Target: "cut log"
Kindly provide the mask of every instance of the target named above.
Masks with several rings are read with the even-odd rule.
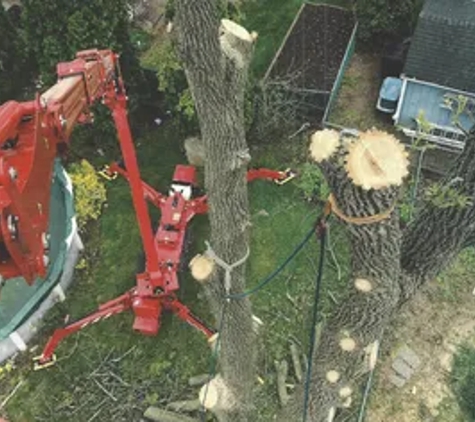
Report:
[[[292,361],[296,378],[299,383],[302,382],[303,377],[301,361],[300,360],[300,354],[297,346],[294,342],[290,342],[290,349]]]
[[[318,163],[329,158],[331,156],[336,152],[340,143],[340,136],[338,132],[334,130],[327,129],[317,131],[311,136],[310,141],[310,154],[314,161]]]
[[[409,165],[408,154],[403,145],[392,135],[385,132],[375,130],[371,130],[361,134],[359,139],[349,146],[346,168],[348,175],[355,185],[360,186],[365,190],[376,189],[383,189],[392,186],[399,186],[402,184],[404,177],[408,175],[408,169]]]
[[[150,407],[145,410],[144,417],[150,420],[160,422],[197,422],[197,419],[182,415],[169,411],[154,407]]]
[[[199,410],[201,407],[200,401],[197,399],[193,400],[187,400],[172,402],[167,404],[166,408],[169,410],[176,412],[193,412]]]
[[[202,387],[199,394],[199,401],[205,408],[210,410],[214,413],[228,410],[234,408],[236,404],[235,398],[223,379],[221,375],[218,374],[217,376],[204,385]]]
[[[208,374],[200,374],[189,378],[188,383],[190,387],[196,387],[201,386],[207,382],[209,381],[210,375]]]
[[[252,45],[257,37],[257,33],[249,33],[245,28],[230,20],[226,19],[221,19],[220,36],[220,42],[222,51],[235,65],[239,69],[243,69],[248,66],[252,50]]]
[[[206,283],[210,277],[213,272],[214,268],[214,261],[204,255],[198,254],[190,261],[189,266],[192,275],[195,280],[202,284]]]
[[[287,403],[289,399],[289,395],[287,391],[286,380],[288,373],[288,364],[286,360],[279,361],[275,361],[275,365],[277,374],[277,385],[278,393],[280,404],[284,407]]]

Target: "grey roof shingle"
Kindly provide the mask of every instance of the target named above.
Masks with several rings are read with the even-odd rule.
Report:
[[[475,92],[475,0],[426,0],[422,11],[412,40],[404,70],[406,76],[470,92]]]

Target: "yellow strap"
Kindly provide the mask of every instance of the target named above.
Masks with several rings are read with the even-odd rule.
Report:
[[[118,174],[115,172],[111,173],[110,171],[110,167],[107,165],[105,165],[102,169],[98,171],[98,174],[104,178],[109,181],[114,180],[118,177]]]
[[[348,223],[358,225],[371,224],[376,223],[389,218],[394,209],[396,205],[396,202],[393,203],[390,208],[378,214],[372,215],[371,216],[357,217],[348,216],[341,211],[337,204],[334,196],[331,193],[328,198],[327,203],[331,208],[331,212],[332,212],[338,217],[342,220]]]

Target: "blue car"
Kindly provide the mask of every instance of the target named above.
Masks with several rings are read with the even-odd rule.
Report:
[[[398,101],[400,96],[402,85],[401,79],[393,77],[388,77],[384,79],[384,80],[379,93],[378,101],[376,107],[379,110],[385,113],[394,113],[396,110]]]

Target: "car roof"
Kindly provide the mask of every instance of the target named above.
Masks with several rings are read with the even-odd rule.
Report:
[[[399,97],[401,91],[402,83],[401,79],[393,77],[389,77],[384,80],[380,92],[380,97],[386,100],[392,101],[396,101]]]

